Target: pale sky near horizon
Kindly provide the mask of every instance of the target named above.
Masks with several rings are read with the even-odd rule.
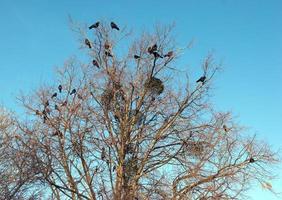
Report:
[[[176,0],[172,1],[150,0],[135,1],[125,0],[109,0],[105,1],[91,0],[63,0],[59,1],[53,0],[0,0],[0,89],[1,93],[0,104],[16,111],[19,109],[15,97],[22,91],[27,92],[45,82],[52,81],[54,77],[54,67],[62,65],[69,57],[80,53],[76,35],[70,29],[68,23],[68,16],[72,16],[74,20],[90,24],[100,19],[113,20],[120,25],[135,29],[151,28],[156,23],[166,24],[175,22],[176,26],[175,30],[177,42],[184,45],[192,39],[196,40],[190,55],[201,59],[212,49],[215,53],[215,58],[223,62],[223,70],[216,78],[212,99],[218,109],[224,111],[232,111],[240,123],[250,128],[249,132],[257,134],[259,138],[268,142],[277,150],[282,147],[282,133],[281,129],[282,123],[282,86],[281,82],[282,76],[282,0]],[[254,200],[282,199],[282,196],[276,197],[260,187],[255,187],[248,193]],[[277,191],[282,192],[282,180],[275,182],[274,187]],[[282,174],[282,164],[276,172]]]

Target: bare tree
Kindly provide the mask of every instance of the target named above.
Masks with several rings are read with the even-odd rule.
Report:
[[[172,26],[162,27],[158,25],[153,33],[144,33],[136,40],[123,28],[111,28],[109,22],[94,23],[86,34],[87,27],[73,24],[73,29],[80,35],[82,51],[87,52],[87,65],[73,58],[66,62],[64,66],[58,70],[58,82],[52,85],[42,87],[29,95],[19,97],[28,114],[28,120],[18,122],[19,142],[22,148],[19,152],[30,158],[33,172],[42,183],[47,185],[51,199],[113,199],[117,200],[166,199],[176,200],[185,199],[241,199],[252,180],[264,183],[272,178],[270,167],[278,160],[268,146],[255,138],[244,135],[244,129],[235,122],[229,112],[216,112],[209,100],[211,82],[219,67],[210,54],[203,60],[202,67],[196,70],[201,73],[200,77],[195,78],[185,70],[176,67],[178,58],[184,53],[186,48],[177,48],[171,36]]]

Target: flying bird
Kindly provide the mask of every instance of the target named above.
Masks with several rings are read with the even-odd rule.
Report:
[[[59,85],[58,88],[58,89],[61,94],[62,90],[62,85]]]
[[[166,52],[168,53],[164,55],[164,57],[168,57],[169,58],[173,57],[173,51],[168,51],[170,52]]]
[[[93,66],[97,66],[95,67],[100,68],[99,63],[98,64],[97,60],[93,60],[92,62]]]
[[[137,55],[134,55],[134,59],[140,59],[141,57]]]
[[[53,98],[57,97],[57,92],[56,92],[50,97]]]
[[[70,93],[70,95],[72,95],[76,93],[76,89],[73,89]]]
[[[90,41],[86,38],[84,42],[86,46],[88,46],[91,50],[92,47]]]
[[[120,30],[118,26],[116,26],[118,25],[113,22],[110,23],[112,24],[110,24],[112,29],[115,29],[119,31]]]
[[[99,21],[95,23],[90,26],[89,25],[89,29],[93,29],[94,28],[95,29],[99,27],[100,23]]]
[[[201,77],[196,81],[197,83],[200,82],[204,83],[205,79],[206,81],[206,76],[203,76]]]

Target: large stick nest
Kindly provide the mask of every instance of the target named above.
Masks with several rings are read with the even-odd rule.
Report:
[[[146,80],[145,85],[144,85],[146,89],[150,91],[151,93],[159,95],[163,92],[164,88],[163,82],[159,79],[155,77],[151,77],[150,79]]]

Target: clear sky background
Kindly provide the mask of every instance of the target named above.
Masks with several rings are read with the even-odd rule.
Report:
[[[68,20],[68,14],[77,21],[84,22],[90,24],[100,19],[113,20],[120,25],[138,29],[151,28],[156,22],[166,24],[176,22],[176,32],[178,44],[186,45],[191,39],[195,39],[195,46],[190,55],[200,58],[206,55],[211,49],[215,50],[216,59],[224,62],[224,70],[217,76],[212,99],[218,109],[232,111],[239,121],[262,139],[269,142],[276,149],[281,149],[282,133],[281,129],[282,121],[282,0],[145,0],[140,1],[128,0],[29,0],[0,0],[0,104],[16,111],[20,109],[15,97],[22,91],[27,92],[35,88],[40,84],[54,79],[54,67],[62,65],[66,59],[75,54],[80,53],[76,35],[69,29]],[[257,186],[248,193],[255,200],[280,199]],[[274,183],[275,189],[282,193],[282,180]],[[282,174],[282,164],[277,172]]]

